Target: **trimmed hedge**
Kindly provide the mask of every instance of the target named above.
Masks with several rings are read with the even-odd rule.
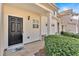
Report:
[[[61,35],[73,37],[79,39],[79,34],[75,34],[66,32],[61,32]]]
[[[52,35],[45,37],[45,52],[47,56],[75,56],[79,55],[79,40],[78,39],[65,36],[55,35]]]

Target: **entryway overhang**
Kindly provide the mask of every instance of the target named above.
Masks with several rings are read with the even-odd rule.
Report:
[[[3,4],[6,5],[19,8],[22,9],[34,12],[39,14],[46,15],[46,13],[50,13],[51,12],[52,13],[54,11],[58,11],[59,8],[54,4],[52,3],[7,3]]]
[[[53,3],[37,3],[35,4],[49,11],[57,11],[59,8]]]
[[[42,15],[46,15],[49,11],[46,9],[42,8],[36,4],[34,3],[26,3],[28,4],[24,3],[12,3],[14,4],[10,3],[7,3],[3,5],[7,5],[13,7],[14,7],[25,10],[29,11]]]
[[[54,4],[52,3],[36,3],[36,5],[46,10],[51,13],[53,13],[53,11],[58,11],[59,8]]]

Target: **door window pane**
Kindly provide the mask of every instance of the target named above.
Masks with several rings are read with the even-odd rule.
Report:
[[[15,30],[15,23],[13,21],[11,24],[11,32],[14,32]]]
[[[21,30],[21,24],[19,22],[17,25],[17,31],[20,32]]]

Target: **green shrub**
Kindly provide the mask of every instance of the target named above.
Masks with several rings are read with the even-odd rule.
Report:
[[[79,34],[75,34],[66,32],[61,32],[61,35],[73,37],[79,39]]]
[[[45,51],[47,56],[74,56],[79,55],[78,52],[79,54],[79,40],[78,39],[65,36],[55,35],[52,35],[45,37]]]
[[[79,34],[75,34],[71,37],[78,38],[79,40]]]

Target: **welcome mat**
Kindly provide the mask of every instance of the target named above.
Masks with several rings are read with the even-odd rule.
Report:
[[[19,45],[15,45],[8,48],[7,51],[14,52],[16,52],[24,49],[24,45],[22,44],[17,44]]]

